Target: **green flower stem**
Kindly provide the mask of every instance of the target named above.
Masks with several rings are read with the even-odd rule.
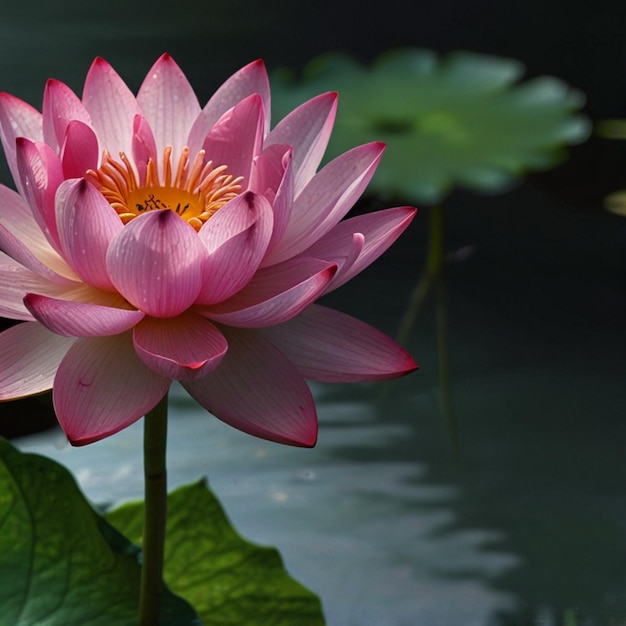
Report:
[[[167,502],[166,444],[167,434],[167,415],[168,399],[167,395],[144,417],[144,462],[145,492],[143,538],[142,546],[143,556],[139,605],[139,626],[158,626],[163,587],[163,571]]]
[[[455,457],[459,457],[460,447],[460,440],[458,422],[452,406],[449,364],[449,357],[447,325],[447,304],[443,258],[443,251],[438,260],[440,265],[435,276],[437,341],[437,347],[439,371],[439,392],[440,410],[446,422]],[[442,240],[441,250],[443,250],[443,235]],[[443,219],[441,224],[443,233]]]
[[[451,399],[449,365],[449,354],[447,338],[447,308],[445,288],[445,265],[444,261],[445,241],[445,231],[444,208],[440,205],[434,205],[429,210],[428,252],[425,267],[411,295],[409,305],[403,317],[398,334],[398,342],[406,343],[425,299],[431,289],[435,288],[436,308],[437,340],[437,348],[439,364],[440,410],[447,424],[448,429],[456,454],[459,448],[459,435],[458,424],[452,408]]]
[[[444,259],[444,210],[442,206],[435,205],[429,209],[429,226],[426,263],[418,281],[411,294],[409,304],[401,322],[397,337],[398,343],[405,344],[416,322],[419,313],[426,297],[432,288],[434,283],[443,277]]]

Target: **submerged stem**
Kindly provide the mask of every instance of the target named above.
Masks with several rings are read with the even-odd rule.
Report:
[[[167,395],[144,417],[144,465],[145,491],[143,541],[143,557],[138,616],[139,626],[158,626],[163,589],[163,575],[164,550],[167,504],[166,444],[167,432]]]
[[[458,456],[460,443],[458,423],[451,402],[451,396],[449,362],[449,354],[447,338],[447,311],[445,277],[445,230],[444,209],[440,206],[431,207],[429,235],[429,246],[427,262],[428,273],[433,277],[436,294],[437,353],[439,362],[440,410],[445,420],[452,443],[455,455]]]
[[[416,322],[417,318],[425,299],[434,284],[443,274],[444,256],[444,206],[436,205],[429,209],[429,226],[426,264],[411,294],[408,306],[403,316],[396,339],[399,343],[404,344],[408,341],[409,336]]]
[[[436,205],[430,208],[429,215],[428,249],[426,263],[421,275],[411,295],[410,302],[401,322],[397,338],[400,343],[406,343],[425,299],[431,289],[435,288],[436,302],[437,348],[439,363],[439,397],[441,413],[445,419],[454,450],[458,456],[460,444],[458,423],[452,407],[451,398],[448,343],[447,338],[447,311],[445,287],[445,231],[444,206]]]

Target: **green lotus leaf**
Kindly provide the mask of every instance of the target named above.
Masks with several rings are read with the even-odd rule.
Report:
[[[377,140],[387,143],[386,153],[371,184],[372,189],[383,194],[397,196],[427,204],[439,203],[456,185],[487,193],[504,191],[528,171],[552,168],[565,157],[567,146],[584,141],[589,136],[590,124],[579,112],[584,103],[584,96],[556,78],[540,77],[519,83],[525,69],[518,61],[467,52],[456,52],[441,58],[431,51],[422,49],[400,49],[387,52],[366,67],[344,55],[330,54],[317,58],[305,68],[301,80],[295,81],[284,69],[272,76],[274,117],[278,119],[299,104],[321,92],[338,91],[340,95],[337,118],[327,155],[333,157],[359,144]]]
[[[168,511],[164,577],[171,590],[187,600],[193,605],[205,625],[271,626],[323,626],[324,620],[319,599],[289,576],[284,567],[280,555],[275,549],[257,546],[241,538],[232,527],[218,501],[208,489],[204,481],[174,490],[168,497]],[[106,517],[111,524],[135,542],[141,543],[143,503],[130,503],[108,513]]]
[[[0,624],[10,626],[136,626],[140,576],[137,548],[104,521],[85,500],[70,473],[56,462],[38,455],[21,453],[0,437]],[[201,622],[187,602],[166,592],[161,618],[162,626],[199,626]]]

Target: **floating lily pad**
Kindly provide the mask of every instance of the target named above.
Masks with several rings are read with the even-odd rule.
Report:
[[[626,216],[626,191],[618,191],[609,195],[605,200],[605,208],[610,212],[622,216]]]
[[[590,126],[586,118],[578,113],[584,103],[584,96],[554,77],[540,77],[519,83],[525,68],[518,61],[466,52],[456,52],[441,58],[431,51],[422,49],[399,49],[383,54],[368,68],[343,55],[329,54],[314,60],[305,70],[301,80],[295,81],[283,70],[273,76],[274,117],[281,118],[296,105],[317,94],[329,90],[339,92],[339,110],[327,156],[331,157],[364,142],[379,140],[387,143],[387,150],[371,184],[374,191],[427,204],[439,203],[457,185],[480,192],[493,193],[505,190],[530,170],[541,170],[556,166],[566,155],[566,146],[586,140]]]
[[[626,120],[620,119],[607,119],[596,122],[594,130],[598,136],[610,139],[619,139],[621,140],[626,139]]]
[[[324,620],[319,599],[289,576],[277,551],[273,548],[261,547],[242,539],[231,526],[218,501],[208,489],[203,480],[195,484],[179,488],[169,495],[164,577],[171,590],[187,600],[193,605],[205,625],[268,626],[323,626]],[[108,513],[106,519],[134,542],[141,543],[143,503],[131,503]]]
[[[595,132],[598,136],[610,139],[622,140],[626,139],[626,120],[622,119],[609,119],[595,123]],[[626,191],[621,190],[608,195],[605,199],[604,206],[609,212],[626,217]]]
[[[0,438],[0,624],[17,626],[136,626],[140,576],[139,550],[99,517],[80,492],[71,474],[59,464],[38,455],[21,453],[4,440]],[[165,597],[161,618],[161,626],[200,626],[201,622],[187,602],[167,592]]]

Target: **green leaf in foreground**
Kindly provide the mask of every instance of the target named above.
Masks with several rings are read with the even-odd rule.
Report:
[[[205,626],[212,624],[246,626],[317,626],[325,624],[318,598],[290,577],[284,568],[280,555],[275,549],[257,546],[241,538],[231,526],[218,501],[208,489],[203,480],[195,484],[179,488],[169,495],[164,577],[171,590],[189,601],[199,614]],[[108,513],[106,519],[137,544],[141,542],[143,503],[130,503]]]
[[[578,113],[584,102],[584,96],[556,78],[539,77],[520,83],[524,68],[519,61],[467,52],[456,52],[440,58],[430,50],[412,48],[392,50],[377,58],[369,68],[344,55],[328,54],[311,62],[298,82],[289,79],[285,72],[277,73],[272,80],[273,115],[277,120],[305,100],[325,91],[339,91],[338,113],[327,156],[333,157],[367,141],[384,141],[388,147],[369,188],[375,191],[427,204],[440,203],[455,186],[463,186],[482,193],[503,191],[527,171],[547,169],[559,163],[566,154],[566,146],[584,141],[589,135],[590,123]]]
[[[137,559],[138,550],[100,517],[84,498],[70,473],[60,465],[42,456],[22,453],[0,438],[0,625],[8,626],[136,626],[140,571]],[[186,602],[168,593],[165,598],[161,626],[198,626],[200,622]]]

